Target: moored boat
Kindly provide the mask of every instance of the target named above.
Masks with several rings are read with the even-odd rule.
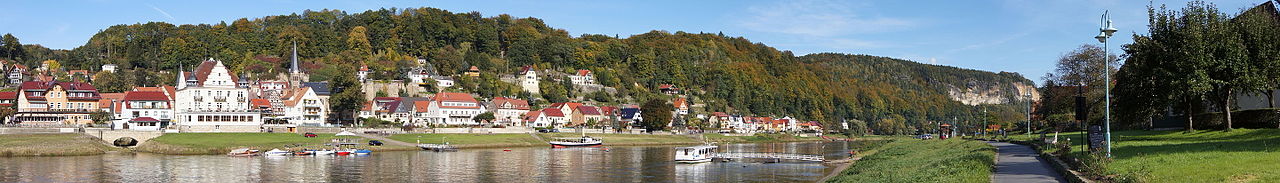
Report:
[[[457,151],[457,147],[447,144],[421,144],[417,145],[424,150],[441,152],[444,151]]]
[[[363,149],[358,149],[360,150],[356,150],[353,152],[357,155],[367,155],[371,153],[372,152],[371,150]]]
[[[235,156],[239,157],[248,156],[256,156],[258,152],[258,150],[251,149],[247,148],[241,148],[239,149],[235,149],[230,151],[227,155],[230,156]]]
[[[589,136],[581,136],[583,137],[567,138],[556,138],[548,143],[554,148],[579,147],[598,147],[602,145],[602,140],[598,138],[594,138]]]
[[[697,163],[710,162],[712,159],[712,154],[715,153],[719,146],[711,145],[699,145],[701,146],[683,147],[679,147],[675,148],[675,161],[681,163]]]
[[[271,150],[264,153],[264,154],[268,156],[282,156],[289,155],[290,153],[290,152],[278,149],[273,149]]]

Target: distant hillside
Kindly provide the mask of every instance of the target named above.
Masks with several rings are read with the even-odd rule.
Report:
[[[193,64],[208,56],[223,60],[237,72],[268,76],[284,71],[285,63],[261,57],[284,57],[293,43],[297,44],[306,70],[311,71],[313,80],[326,80],[353,71],[336,69],[341,65],[357,66],[365,64],[375,71],[371,76],[376,79],[398,79],[405,70],[416,67],[415,58],[425,58],[444,74],[455,74],[469,66],[477,66],[485,72],[477,87],[467,88],[486,96],[523,95],[509,87],[501,87],[491,73],[510,74],[526,64],[552,70],[592,69],[601,84],[619,89],[615,98],[631,98],[633,104],[652,98],[667,98],[653,91],[659,85],[669,83],[688,90],[693,103],[706,105],[706,111],[724,111],[761,115],[794,116],[801,119],[822,121],[830,126],[843,118],[870,121],[885,131],[903,133],[938,125],[929,121],[950,121],[955,118],[976,120],[984,108],[994,113],[989,118],[1004,122],[1017,121],[1023,108],[1018,99],[1018,91],[1027,91],[1031,82],[1016,73],[1000,73],[931,65],[884,57],[827,53],[799,56],[739,37],[731,37],[721,34],[654,31],[625,38],[609,35],[569,36],[568,31],[552,28],[535,18],[516,18],[506,15],[486,17],[476,13],[455,13],[433,8],[373,10],[354,14],[333,10],[307,11],[297,14],[240,19],[229,23],[178,25],[159,22],[108,27],[92,37],[84,46],[52,56],[72,68],[94,69],[101,64],[112,63],[143,72],[168,71]],[[544,95],[589,95],[565,90]],[[171,82],[164,79],[149,79],[136,85]]]

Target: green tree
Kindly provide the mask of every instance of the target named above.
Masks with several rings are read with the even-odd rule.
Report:
[[[8,60],[13,60],[16,58],[20,59],[26,57],[26,52],[23,46],[17,38],[11,34],[5,33],[0,40],[0,55],[2,55]]]
[[[650,99],[641,106],[641,117],[643,118],[642,125],[649,133],[665,129],[672,120],[673,116],[674,107],[666,102],[665,100],[654,99]]]
[[[367,31],[364,26],[354,26],[350,31],[346,42],[349,49],[355,51],[356,53],[363,54],[360,56],[367,56],[372,54],[372,46],[368,38]]]
[[[478,123],[486,124],[493,121],[495,118],[494,114],[491,112],[486,112],[480,114],[473,117],[472,120]]]
[[[356,112],[363,107],[366,100],[360,83],[358,82],[354,72],[344,72],[344,74],[334,76],[329,82],[333,95],[330,100],[330,108],[340,114],[339,120],[343,120],[356,119]],[[343,65],[340,70],[354,70],[354,67],[347,65]],[[351,117],[346,119],[341,119],[345,117]]]

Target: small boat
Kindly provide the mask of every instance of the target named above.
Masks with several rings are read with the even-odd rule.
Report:
[[[335,151],[333,150],[329,150],[322,149],[318,150],[311,150],[312,155],[331,155],[335,153]]]
[[[580,147],[598,147],[602,145],[602,140],[598,138],[594,138],[589,136],[585,136],[573,138],[556,138],[548,143],[554,148]]]
[[[371,153],[372,152],[371,150],[363,149],[358,149],[360,150],[356,150],[353,152],[357,155],[367,155]]]
[[[679,163],[701,163],[708,162],[712,161],[712,154],[715,153],[719,146],[711,145],[699,145],[701,146],[683,147],[679,147],[675,148],[675,161]]]
[[[440,152],[445,151],[457,151],[457,147],[450,145],[446,143],[447,144],[421,144],[417,145],[424,150]]]
[[[348,149],[344,150],[338,150],[334,153],[337,155],[342,156],[351,155],[355,155],[355,151],[357,150],[351,149]]]
[[[290,153],[290,152],[278,149],[273,149],[271,150],[264,153],[264,154],[268,156],[282,156],[289,155]]]
[[[257,150],[246,148],[242,148],[238,149],[232,150],[226,155],[231,156],[241,157],[252,156],[256,156],[259,151]]]
[[[314,155],[314,151],[306,150],[308,151],[301,151],[293,152],[293,155],[298,156],[307,156]]]

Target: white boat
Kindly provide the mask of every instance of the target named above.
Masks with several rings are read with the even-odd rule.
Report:
[[[264,153],[264,154],[268,156],[285,156],[291,154],[289,153],[291,152],[278,149],[273,149],[271,150]]]
[[[712,154],[715,153],[719,146],[711,145],[699,145],[701,146],[683,147],[679,147],[675,148],[675,161],[681,163],[697,163],[710,162],[712,159]]]
[[[323,149],[319,150],[312,150],[312,155],[331,155],[335,153],[337,151],[331,150],[326,150]]]
[[[580,147],[594,147],[602,145],[602,140],[598,138],[594,138],[589,136],[581,136],[583,137],[567,138],[556,138],[549,142],[553,148]]]

